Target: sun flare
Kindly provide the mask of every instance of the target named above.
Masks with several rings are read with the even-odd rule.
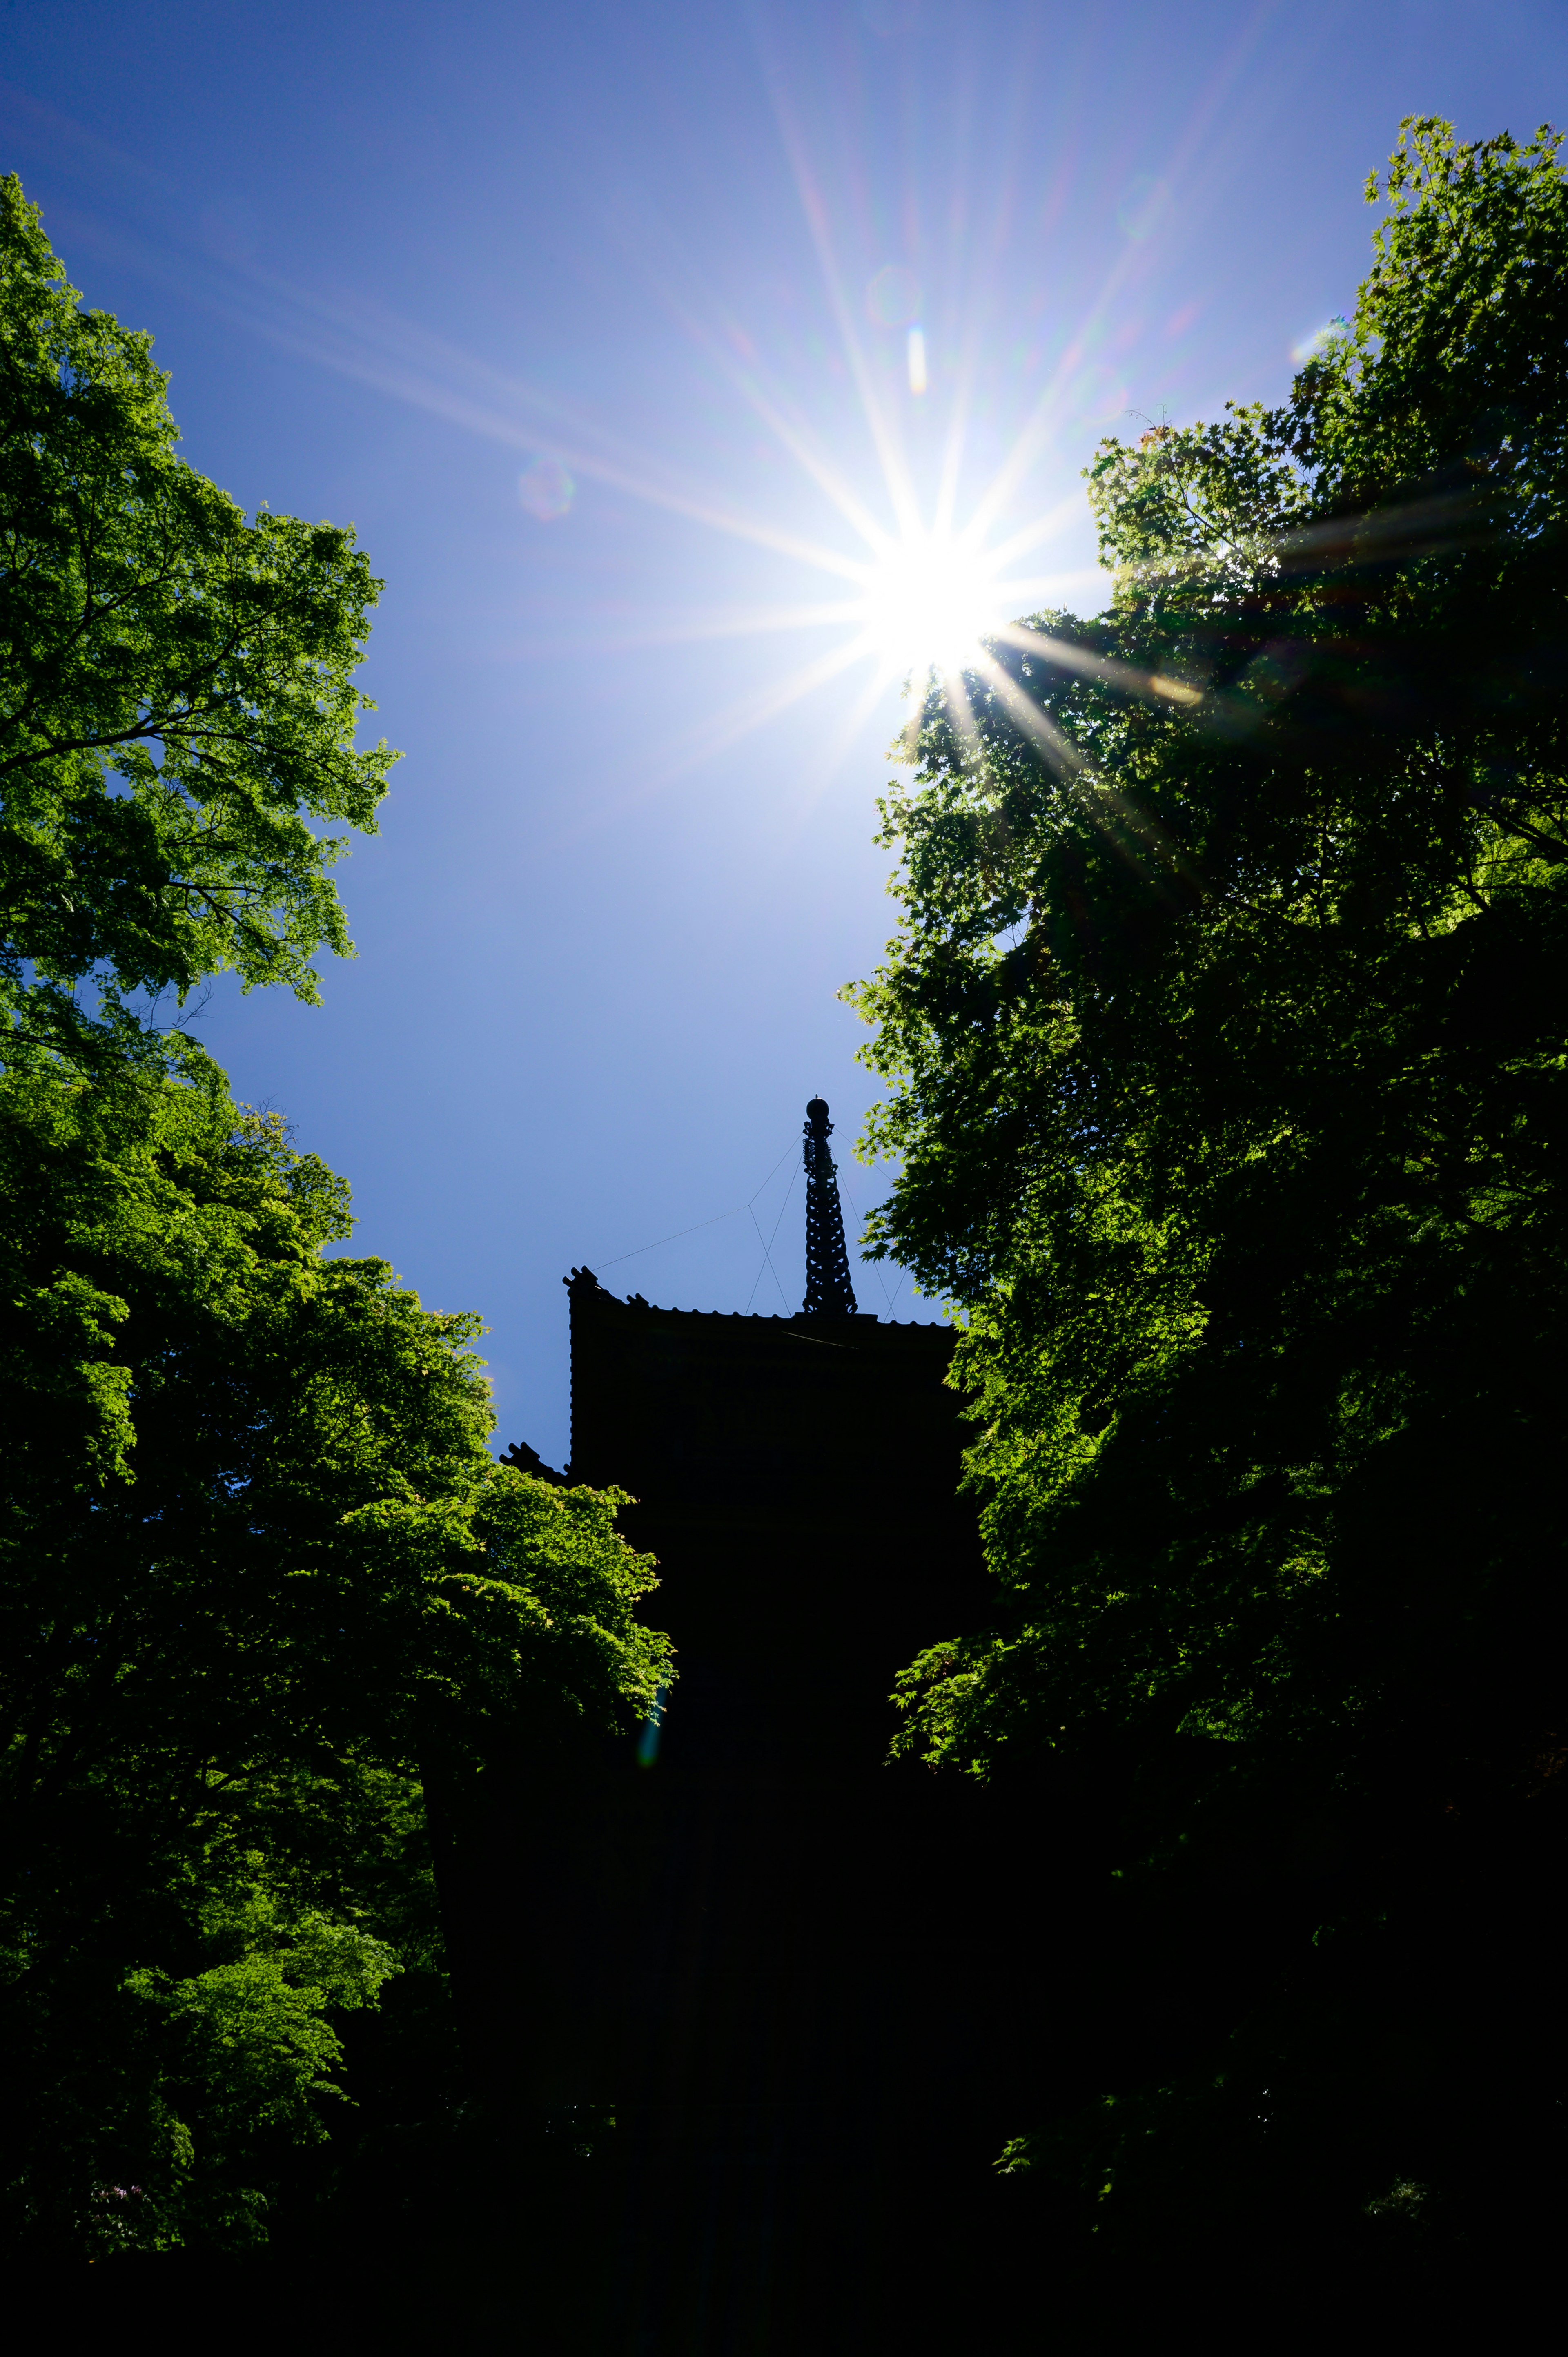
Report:
[[[993,567],[973,555],[954,538],[912,533],[886,551],[868,575],[864,618],[867,637],[887,665],[899,671],[955,673],[972,662],[981,640],[1004,619]]]
[[[1075,480],[1062,484],[1047,507],[1036,507],[1030,486],[1066,433],[1109,422],[1102,362],[1088,358],[1121,281],[1114,271],[1055,366],[1046,372],[987,478],[970,479],[974,368],[946,360],[919,317],[920,290],[904,265],[884,264],[866,291],[873,329],[903,340],[869,345],[802,158],[794,156],[803,203],[817,239],[839,343],[829,354],[832,376],[854,387],[858,415],[832,402],[832,435],[810,422],[814,392],[769,366],[740,323],[668,296],[672,314],[775,449],[792,463],[828,528],[797,520],[788,498],[755,510],[734,500],[725,483],[639,448],[585,411],[367,305],[328,314],[305,293],[282,288],[284,340],[334,370],[494,440],[522,457],[514,496],[534,525],[555,530],[584,507],[579,493],[595,484],[785,562],[794,595],[724,601],[682,612],[662,602],[594,620],[597,646],[652,647],[807,631],[818,643],[727,701],[705,705],[639,791],[650,791],[757,731],[852,672],[860,674],[813,769],[821,791],[901,680],[915,686],[918,712],[933,680],[961,731],[972,730],[974,684],[1015,705],[1020,726],[1039,735],[1039,716],[996,653],[1002,644],[1108,676],[1113,667],[1023,622],[1106,587],[1098,566],[1051,563],[1052,545],[1080,520],[1083,497]],[[1197,699],[1187,685],[1121,671],[1132,692],[1180,701]],[[823,585],[814,594],[795,577],[800,567]],[[841,447],[833,437],[848,420],[855,439]]]

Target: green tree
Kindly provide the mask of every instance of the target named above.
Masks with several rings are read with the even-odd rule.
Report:
[[[534,1758],[646,1717],[669,1670],[667,1642],[635,1619],[652,1571],[615,1533],[616,1495],[553,1488],[490,1458],[489,1392],[470,1348],[476,1319],[425,1312],[381,1262],[323,1254],[349,1228],[342,1182],[286,1143],[275,1118],[238,1114],[220,1087],[132,1077],[89,1082],[29,1064],[0,1082],[0,1300],[5,1305],[0,1407],[8,1443],[0,1512],[0,1742],[5,1781],[1,1910],[7,2184],[15,2225],[55,2241],[156,2244],[196,2233],[244,2238],[263,2213],[270,2145],[321,2132],[321,2099],[338,2091],[336,2011],[368,2002],[404,1961],[438,1962],[424,1791],[433,1776],[458,1812],[493,1759],[526,1740]]]
[[[1369,277],[1282,404],[1102,444],[1088,478],[1115,596],[1098,619],[1047,613],[1000,635],[957,690],[933,683],[917,721],[918,780],[883,804],[905,913],[883,972],[850,994],[877,1032],[867,1060],[894,1087],[869,1135],[904,1167],[873,1237],[958,1305],[966,1328],[957,1362],[981,1424],[971,1460],[1000,1598],[995,1626],[931,1649],[906,1680],[909,1745],[985,1774],[1112,1758],[1130,1806],[1119,1839],[1215,1857],[1245,1805],[1292,1824],[1315,1810],[1360,1871],[1339,1880],[1369,1921],[1444,1824],[1525,1805],[1564,1721],[1563,1326],[1568,1293],[1563,1155],[1568,1137],[1568,767],[1563,759],[1568,485],[1568,187],[1554,135],[1462,145],[1442,122],[1403,125]],[[1532,2086],[1561,2042],[1527,2007],[1539,2039]]]
[[[315,997],[314,952],[349,947],[329,872],[349,825],[370,831],[392,755],[353,746],[363,699],[352,683],[378,587],[348,532],[240,510],[183,461],[147,339],[80,306],[14,178],[0,189],[0,2210],[20,2239],[80,2252],[256,2240],[289,2144],[320,2137],[340,2083],[343,2017],[373,2006],[389,1980],[441,1981],[453,1906],[438,1878],[502,1761],[559,1789],[604,1730],[645,1718],[669,1673],[667,1641],[636,1620],[652,1569],[616,1533],[617,1494],[560,1490],[493,1462],[476,1318],[427,1313],[383,1264],[336,1254],[350,1232],[347,1187],[268,1119],[234,1107],[213,1064],[180,1033],[158,1036],[148,1003],[221,971]]]
[[[333,823],[371,832],[393,754],[354,749],[355,725],[368,703],[352,683],[379,588],[349,531],[263,512],[250,522],[234,502],[176,455],[177,432],[148,338],[81,305],[14,175],[0,181],[0,1006],[11,1034],[6,1057],[48,1045],[121,1055],[142,1037],[125,1001],[138,993],[185,995],[203,975],[231,969],[246,986],[279,981],[315,999],[314,952],[350,948],[329,870],[348,841]],[[96,1015],[79,996],[97,985]]]

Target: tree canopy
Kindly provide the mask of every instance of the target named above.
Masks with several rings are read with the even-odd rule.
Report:
[[[980,1423],[971,1461],[1000,1599],[993,1627],[931,1649],[905,1681],[910,1746],[985,1774],[1121,1748],[1145,1840],[1197,1842],[1240,1775],[1356,1825],[1377,1911],[1420,1827],[1534,1787],[1563,1711],[1564,1532],[1559,1481],[1568,1258],[1562,1173],[1568,1134],[1568,772],[1563,528],[1568,517],[1568,182],[1554,134],[1461,144],[1445,123],[1420,118],[1368,197],[1386,202],[1367,282],[1282,403],[1102,442],[1087,479],[1115,594],[1098,619],[1047,612],[999,634],[961,683],[932,681],[910,731],[918,776],[883,804],[903,923],[880,974],[849,994],[876,1030],[866,1059],[893,1086],[868,1139],[903,1167],[872,1235],[961,1313],[958,1366]]]
[[[0,1689],[5,1768],[4,1932],[12,2181],[40,2222],[141,2239],[248,2230],[260,2200],[254,2137],[269,2123],[315,2134],[338,2043],[320,2007],[364,2001],[400,1964],[397,1934],[428,1874],[423,1790],[431,1774],[459,1790],[525,1726],[536,1749],[646,1717],[667,1669],[667,1643],[634,1618],[652,1571],[616,1534],[614,1494],[557,1489],[490,1458],[489,1392],[470,1348],[478,1320],[424,1311],[382,1263],[322,1254],[349,1226],[343,1184],[288,1145],[275,1118],[238,1113],[220,1088],[131,1081],[110,1088],[27,1068],[0,1083],[7,1478],[0,1505]],[[102,2189],[140,2188],[130,2212]]]
[[[183,459],[150,339],[81,307],[15,175],[0,183],[0,996],[12,1032],[35,1044],[103,1045],[104,1021],[126,1048],[125,995],[188,992],[202,976],[225,970],[316,997],[315,951],[350,948],[329,870],[349,840],[333,823],[371,832],[393,754],[354,748],[355,726],[369,703],[352,683],[380,587],[349,530],[263,511],[252,520]],[[99,1016],[79,1003],[79,987],[95,979],[104,996]]]
[[[242,1109],[192,1039],[156,1031],[147,1001],[223,971],[315,996],[314,952],[349,946],[329,871],[350,827],[372,830],[392,754],[353,744],[365,699],[353,682],[379,586],[348,531],[240,509],[183,460],[148,339],[81,307],[15,178],[0,182],[0,2221],[7,2240],[77,2255],[261,2240],[285,2147],[320,2137],[342,2083],[343,2021],[403,1977],[444,1982],[451,1900],[436,1865],[497,1759],[568,1779],[602,1733],[645,1720],[670,1673],[668,1641],[636,1618],[653,1570],[616,1532],[618,1492],[561,1488],[494,1462],[477,1317],[427,1311],[382,1261],[349,1257],[349,1189],[270,1117]]]

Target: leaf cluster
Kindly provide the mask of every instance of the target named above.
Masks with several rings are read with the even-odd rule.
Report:
[[[918,724],[918,780],[883,805],[905,922],[882,974],[851,994],[877,1031],[867,1059],[894,1086],[870,1135],[903,1169],[872,1236],[965,1314],[960,1364],[984,1427],[971,1459],[1008,1610],[993,1636],[935,1652],[910,1684],[916,1741],[978,1764],[1091,1721],[1281,1741],[1433,1705],[1435,1660],[1460,1661],[1530,1565],[1539,1604],[1560,1544],[1535,1472],[1559,1392],[1550,1337],[1562,1310],[1568,765],[1563,758],[1563,425],[1568,213],[1557,140],[1458,145],[1442,124],[1406,125],[1372,270],[1344,334],[1302,370],[1284,405],[1104,446],[1089,476],[1117,593],[1097,621],[1049,614],[1003,638],[958,698],[933,687]],[[1494,1469],[1458,1505],[1451,1475],[1463,1460]],[[1476,1368],[1509,1372],[1477,1394]]]
[[[231,969],[246,986],[280,981],[308,1000],[317,996],[313,953],[350,949],[330,871],[349,839],[334,824],[371,832],[393,754],[355,748],[356,725],[370,703],[352,683],[380,587],[349,530],[263,511],[250,522],[229,497],[183,461],[150,339],[81,305],[14,175],[0,181],[0,1003],[21,1042],[125,1052],[125,994],[186,994],[201,976]],[[97,1018],[79,1002],[78,986],[94,976],[105,998]]]
[[[635,1618],[653,1574],[616,1534],[614,1494],[553,1489],[489,1457],[489,1407],[471,1318],[426,1311],[381,1262],[327,1254],[349,1226],[342,1182],[289,1144],[276,1118],[237,1111],[215,1079],[92,1082],[27,1064],[0,1082],[0,1385],[10,1447],[0,1509],[0,1723],[5,1792],[0,1932],[11,2069],[12,2197],[38,2232],[81,2235],[105,2183],[143,2188],[90,2231],[163,2237],[257,2222],[256,2136],[310,2132],[339,2050],[331,2012],[372,2000],[430,1870],[423,1792],[431,1774],[458,1791],[518,1737],[559,1747],[645,1717],[668,1670],[668,1643]]]
[[[990,1625],[934,1644],[901,1680],[906,1748],[1074,1813],[1142,1896],[1122,1943],[1165,1959],[1139,2003],[1189,1954],[1187,2043],[1167,2039],[1161,2087],[1047,2126],[1011,2153],[1089,2201],[1080,2223],[1151,2259],[1227,2229],[1238,2250],[1327,2248],[1328,2219],[1372,2219],[1390,2185],[1466,2184],[1473,2220],[1491,2202],[1474,2156],[1517,2142],[1520,2175],[1561,2187],[1561,2037],[1522,1991],[1545,1930],[1530,1894],[1560,1886],[1561,1824],[1539,1799],[1563,1720],[1568,1599],[1560,1476],[1568,1286],[1568,178],[1555,134],[1468,143],[1425,117],[1402,125],[1369,273],[1351,314],[1297,373],[1286,401],[1102,443],[1086,476],[1115,594],[1098,618],[1044,613],[1000,634],[959,685],[933,682],[907,736],[918,773],[882,804],[902,922],[881,972],[847,993],[875,1031],[865,1059],[890,1086],[866,1142],[901,1165],[869,1240],[951,1301],[963,1328],[954,1366],[978,1426],[968,1460],[998,1594]],[[1446,2106],[1385,2064],[1419,2014],[1441,2020]],[[1307,1938],[1329,1904],[1350,1924],[1393,1924],[1336,1984]],[[1504,2082],[1489,2067],[1498,2007],[1523,2024]],[[1112,1941],[1105,1968],[1124,1987],[1136,1977]],[[1290,1827],[1319,1828],[1293,1865]],[[1423,1975],[1450,1996],[1415,2004]]]
[[[329,873],[352,828],[372,832],[392,754],[354,744],[366,700],[353,681],[380,587],[348,530],[239,508],[184,461],[148,339],[81,306],[15,178],[0,180],[0,1419],[7,1438],[0,1482],[0,2228],[59,2253],[257,2242],[289,2147],[319,2139],[345,2073],[345,2017],[372,2011],[386,1983],[431,2087],[450,2087],[446,1952],[452,1897],[435,1865],[504,1762],[568,1785],[602,1733],[644,1719],[670,1674],[668,1642],[638,1619],[653,1571],[617,1534],[618,1493],[560,1489],[494,1463],[477,1318],[427,1311],[382,1261],[349,1256],[349,1189],[273,1117],[242,1109],[189,1038],[153,1028],[156,999],[223,972],[316,997],[315,952],[350,947]],[[383,2110],[408,2096],[407,2052],[384,2070]]]

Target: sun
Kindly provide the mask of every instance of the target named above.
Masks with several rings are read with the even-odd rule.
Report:
[[[918,673],[934,670],[948,675],[974,662],[982,640],[1004,619],[993,567],[967,550],[956,538],[913,532],[887,549],[867,573],[864,614],[865,635],[890,668]]]

